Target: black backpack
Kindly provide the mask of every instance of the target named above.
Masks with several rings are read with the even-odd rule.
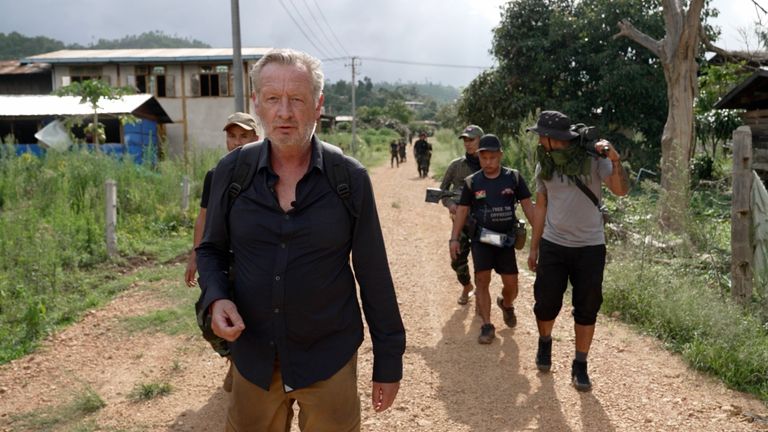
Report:
[[[331,187],[341,199],[355,223],[359,214],[355,210],[351,200],[350,175],[341,149],[330,144],[320,141],[322,145],[323,165],[323,172]],[[263,146],[265,141],[260,141],[248,144],[235,150],[238,154],[227,191],[227,201],[226,220],[235,200],[241,192],[249,187],[253,179]],[[195,305],[195,310],[198,324],[203,336],[220,356],[229,356],[230,350],[227,341],[221,338],[214,333],[211,326],[211,316],[208,310],[202,310],[202,302],[204,293],[201,289],[200,297]],[[230,271],[230,283],[232,272]]]

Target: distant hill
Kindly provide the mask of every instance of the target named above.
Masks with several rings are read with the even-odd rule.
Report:
[[[393,90],[400,89],[401,91],[406,88],[411,90],[404,93],[411,93],[417,95],[426,96],[434,100],[440,105],[453,102],[459,97],[460,91],[457,87],[432,83],[393,83],[383,82],[381,83],[376,83],[376,86],[384,89]]]
[[[33,55],[64,49],[105,49],[158,48],[207,48],[211,46],[199,40],[168,35],[160,31],[151,31],[136,35],[129,35],[119,39],[99,39],[96,43],[86,46],[75,44],[67,44],[58,40],[43,36],[28,37],[17,32],[6,33],[0,33],[0,60],[18,59]]]

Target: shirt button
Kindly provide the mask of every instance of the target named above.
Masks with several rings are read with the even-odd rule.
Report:
[[[275,342],[274,341],[270,341],[269,344],[270,346],[274,346],[275,344]]]
[[[276,281],[280,281],[281,279],[281,278],[278,274],[275,278]]]
[[[290,215],[285,215],[285,220],[290,220]]]
[[[281,243],[280,246],[282,248],[286,248],[286,244],[285,243]]]
[[[280,309],[279,308],[275,308],[274,311],[275,315],[276,314],[280,313]]]

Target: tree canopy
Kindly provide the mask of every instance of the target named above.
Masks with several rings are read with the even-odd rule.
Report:
[[[503,9],[501,23],[494,30],[492,53],[498,61],[498,66],[481,74],[465,89],[458,108],[460,116],[467,122],[476,123],[498,134],[515,134],[528,114],[537,110],[555,109],[568,114],[573,121],[597,125],[603,135],[619,143],[638,132],[642,133],[648,144],[657,148],[666,115],[666,98],[664,78],[658,59],[626,39],[612,39],[618,21],[628,15],[653,34],[663,34],[665,24],[658,13],[659,1],[640,2],[633,0],[522,0],[508,3]]]

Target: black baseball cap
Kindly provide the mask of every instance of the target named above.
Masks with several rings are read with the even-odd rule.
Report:
[[[496,135],[490,134],[485,134],[480,138],[479,147],[477,151],[501,151],[501,143],[499,139]]]

